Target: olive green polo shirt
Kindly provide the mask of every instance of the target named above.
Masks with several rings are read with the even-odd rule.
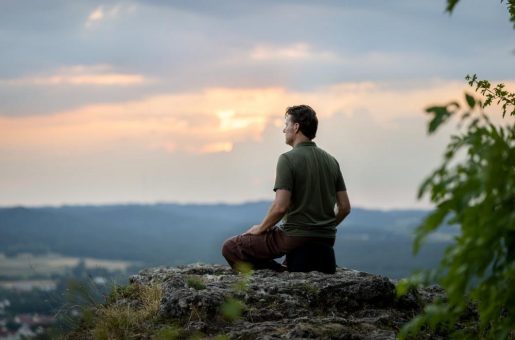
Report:
[[[336,234],[336,219],[334,211],[336,200],[336,191],[347,191],[338,163],[334,157],[316,146],[313,141],[298,143],[292,150],[281,155],[278,160],[274,190],[285,189],[291,192],[291,204],[280,226],[288,236],[309,236],[334,238]]]

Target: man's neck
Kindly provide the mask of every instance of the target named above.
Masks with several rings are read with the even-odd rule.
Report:
[[[294,147],[301,143],[306,142],[312,141],[310,139],[304,136],[297,136],[299,137],[295,138],[294,143],[293,141],[292,147]]]

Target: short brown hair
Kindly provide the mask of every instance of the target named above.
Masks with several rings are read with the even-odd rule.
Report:
[[[315,138],[317,130],[318,124],[318,120],[315,112],[310,106],[306,105],[299,105],[297,106],[288,107],[286,111],[285,116],[290,115],[292,123],[298,123],[300,131],[308,138],[311,140]]]

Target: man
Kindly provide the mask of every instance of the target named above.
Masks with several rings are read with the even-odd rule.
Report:
[[[344,181],[337,161],[331,155],[319,148],[312,141],[316,134],[318,123],[315,111],[307,105],[288,107],[285,116],[285,126],[283,130],[285,140],[293,149],[281,155],[278,161],[274,189],[276,196],[266,216],[260,224],[253,226],[242,235],[235,236],[225,241],[222,248],[222,254],[235,271],[239,263],[249,263],[256,269],[270,269],[283,272],[286,268],[273,260],[295,249],[314,241],[334,246],[337,227],[351,211]],[[276,224],[283,218],[283,224],[277,228]]]

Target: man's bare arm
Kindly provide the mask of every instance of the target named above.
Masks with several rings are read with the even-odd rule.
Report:
[[[283,217],[286,213],[290,205],[291,201],[291,192],[287,190],[282,189],[278,189],[274,200],[266,216],[260,224],[252,226],[245,234],[251,234],[258,235],[266,232],[270,228],[276,225]]]
[[[346,191],[339,191],[336,193],[337,199],[336,205],[335,207],[336,225],[338,225],[350,214],[351,208],[350,202]]]

